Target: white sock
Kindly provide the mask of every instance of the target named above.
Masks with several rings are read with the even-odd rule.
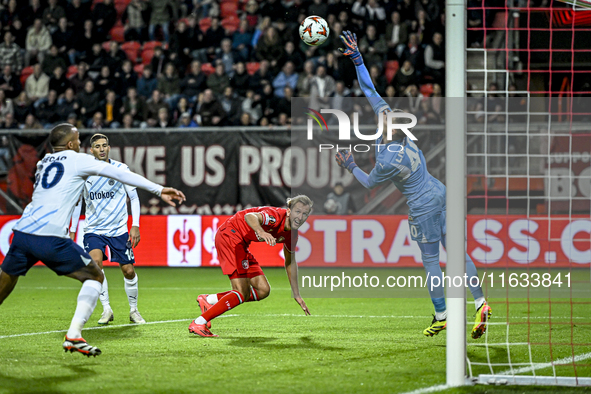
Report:
[[[102,284],[102,288],[100,293],[99,298],[103,307],[103,310],[111,310],[110,301],[109,302],[108,284],[107,279],[105,274],[104,276],[104,280]],[[104,269],[103,271],[102,269],[103,273],[104,275]]]
[[[447,316],[447,310],[443,312],[436,312],[435,315],[436,320],[446,320]]]
[[[130,307],[130,312],[137,310],[138,287],[138,278],[137,273],[134,278],[130,280],[124,277],[124,283],[125,291],[127,295]]]
[[[484,297],[480,297],[480,298],[474,300],[475,306],[477,311],[482,305],[483,305],[485,301],[486,301]]]
[[[74,316],[71,322],[71,324],[67,332],[67,337],[72,339],[81,337],[81,332],[84,325],[92,314],[96,305],[101,289],[101,283],[94,280],[86,280],[82,285],[82,286],[77,299],[77,305]]]
[[[208,322],[201,316],[200,316],[194,320],[196,324],[205,324]]]
[[[212,305],[215,305],[218,301],[218,299],[217,294],[209,294],[206,298],[207,302]]]

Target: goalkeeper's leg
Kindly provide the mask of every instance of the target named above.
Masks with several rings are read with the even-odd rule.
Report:
[[[424,336],[432,336],[437,334],[446,328],[446,321],[447,315],[444,292],[443,281],[443,275],[439,261],[439,242],[432,242],[428,243],[418,243],[422,256],[423,265],[427,274],[428,281],[427,285],[435,310],[435,314],[430,326],[423,331]]]

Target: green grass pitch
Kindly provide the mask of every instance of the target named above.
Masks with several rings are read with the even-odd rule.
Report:
[[[118,268],[106,268],[115,321],[107,327],[98,327],[96,323],[102,310],[100,302],[82,334],[89,343],[100,348],[104,354],[95,358],[62,352],[61,343],[73,313],[80,284],[74,280],[57,276],[47,268],[34,268],[18,284],[16,289],[0,308],[0,393],[286,393],[396,393],[407,392],[445,383],[445,332],[432,338],[424,337],[421,332],[430,323],[432,306],[429,297],[400,299],[310,298],[306,301],[313,315],[306,317],[291,296],[288,282],[283,269],[265,269],[272,287],[271,296],[264,301],[242,305],[213,321],[212,331],[221,338],[201,338],[188,333],[188,324],[201,313],[195,300],[199,294],[223,291],[229,289],[229,280],[217,269],[189,269],[139,268],[139,310],[150,324],[139,326],[129,325],[129,309],[123,287],[123,278]],[[553,343],[591,343],[591,326],[587,325],[554,324],[551,331]],[[543,322],[548,313],[548,303],[538,304],[510,304],[509,311],[511,321]],[[492,362],[505,363],[510,354],[513,363],[527,362],[530,356],[525,345],[490,345],[488,355]],[[548,340],[549,330],[546,324],[511,326],[510,341],[517,343],[529,335],[530,341],[542,343]],[[585,389],[477,386],[440,392],[581,392]],[[491,343],[506,343],[507,325],[490,325],[487,341]],[[470,338],[468,351],[471,362],[487,362],[486,347],[472,345],[478,342]],[[553,322],[569,321],[571,312],[570,304],[552,304]],[[506,322],[507,303],[491,300],[494,322]],[[549,362],[549,346],[531,346],[534,363]],[[552,348],[554,359],[572,355],[572,346],[558,345]],[[574,321],[586,322],[588,304],[572,310]],[[572,365],[557,368],[558,373],[566,376],[575,374]],[[573,348],[576,355],[591,353],[591,347],[579,346]],[[591,367],[578,366],[578,376],[591,376]],[[553,372],[548,368],[534,371],[539,375],[548,375]],[[474,367],[475,372],[488,373],[488,367]],[[468,307],[470,321],[473,310],[471,302]],[[591,358],[580,363],[591,364]],[[496,367],[497,372],[507,367]]]

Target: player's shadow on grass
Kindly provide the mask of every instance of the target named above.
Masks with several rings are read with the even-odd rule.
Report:
[[[0,372],[0,386],[2,392],[13,393],[32,393],[55,394],[64,394],[70,391],[66,389],[63,390],[56,387],[62,384],[71,382],[82,381],[94,376],[96,373],[94,370],[98,364],[91,363],[86,367],[67,365],[63,365],[63,369],[70,369],[72,373],[57,376],[41,377],[25,377],[27,378],[8,376],[10,375]],[[78,356],[83,357],[74,353],[73,357]]]
[[[245,337],[233,338],[229,340],[228,345],[240,347],[253,347],[277,350],[288,349],[309,349],[331,351],[345,350],[341,347],[331,346],[324,346],[316,342],[308,336],[303,336],[298,338],[299,339],[297,343],[274,343],[279,338],[269,337]]]
[[[127,326],[105,326],[104,328],[100,328],[92,330],[85,330],[83,333],[84,337],[90,342],[101,341],[107,339],[134,339],[141,335],[141,331],[137,330],[138,325],[131,325]],[[100,345],[95,345],[98,346],[100,349]]]

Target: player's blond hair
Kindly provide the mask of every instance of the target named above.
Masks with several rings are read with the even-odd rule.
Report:
[[[313,202],[308,196],[304,195],[298,195],[294,197],[292,197],[287,199],[287,205],[289,209],[292,209],[297,203],[301,203],[306,206],[309,206],[311,209],[313,206]]]

